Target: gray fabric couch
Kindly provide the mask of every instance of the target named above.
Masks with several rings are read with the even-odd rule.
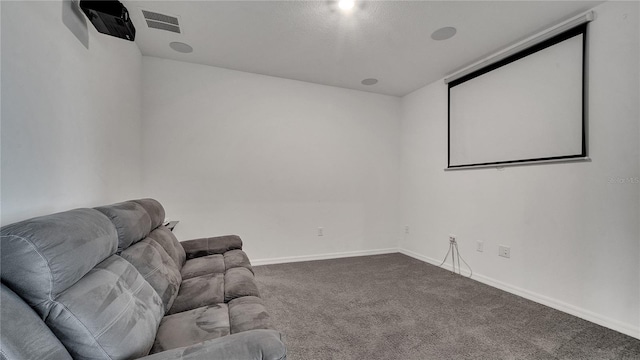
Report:
[[[271,328],[268,314],[259,296],[252,269],[239,237],[231,236],[197,239],[181,242],[162,224],[165,214],[162,204],[152,199],[142,199],[89,209],[77,209],[32,219],[1,227],[0,266],[1,272],[0,359],[144,359],[153,360],[176,359],[264,359],[275,360],[286,359],[286,349],[279,333]]]

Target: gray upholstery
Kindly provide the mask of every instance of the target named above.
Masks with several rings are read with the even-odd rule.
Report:
[[[95,209],[106,215],[116,227],[118,236],[118,253],[127,248],[131,245],[147,236],[151,229],[151,218],[143,206],[133,201],[129,201],[106,206],[96,207]]]
[[[171,232],[161,224],[165,212],[161,204],[152,199],[141,199],[90,209],[79,209],[31,219],[1,228],[2,319],[0,359],[134,359],[148,354],[152,349],[161,358],[209,359],[214,357],[228,359],[284,359],[286,352],[278,332],[252,332],[253,329],[270,329],[269,318],[260,299],[249,259],[241,249],[242,243],[237,235],[192,241],[189,262],[184,248]]]
[[[142,206],[150,217],[151,223],[150,229],[154,229],[158,227],[163,224],[165,217],[165,211],[162,205],[158,201],[154,199],[147,198],[145,199],[131,200],[134,202]]]
[[[224,236],[205,238],[196,239],[180,242],[186,253],[187,259],[190,259],[203,256],[215,254],[222,254],[230,250],[242,249],[242,242],[239,236],[235,235]]]
[[[38,316],[22,299],[2,283],[0,290],[0,334],[2,334],[0,345],[0,354],[3,359],[12,360],[72,360],[71,356],[62,344]]]
[[[229,311],[230,330],[232,334],[255,329],[268,329],[272,328],[269,316],[261,299],[253,296],[247,296],[235,299],[228,303]]]
[[[225,278],[223,274],[209,274],[185,280],[181,284],[179,292],[171,308],[167,314],[173,314],[184,311],[195,309],[199,307],[211,305],[224,302]]]
[[[160,245],[154,239],[146,238],[141,241],[124,250],[120,255],[134,266],[154,289],[161,298],[164,305],[165,312],[170,309],[178,293],[182,279],[180,272],[172,259]]]
[[[241,250],[230,250],[222,254],[208,255],[187,260],[182,268],[181,272],[183,279],[187,279],[211,273],[225,273],[226,270],[237,267],[243,267],[248,269],[253,272],[250,262],[245,252]]]
[[[240,250],[229,250],[224,253],[225,270],[228,270],[232,268],[239,267],[243,267],[248,269],[253,272],[250,261],[249,261],[248,257],[244,251]]]
[[[109,219],[97,211],[90,209],[78,209],[35,218],[6,226],[1,229],[0,257],[2,282],[11,288],[32,306],[52,301],[62,291],[74,284],[96,265],[114,253],[117,246],[116,231]]]
[[[215,254],[193,259],[186,261],[181,270],[182,279],[187,279],[203,275],[214,273],[224,273],[226,269],[225,264],[224,256],[220,254]]]
[[[247,269],[242,267],[228,269],[224,276],[224,298],[225,302],[228,302],[239,297],[248,296],[259,296],[259,292],[252,272]]]
[[[186,258],[185,251],[180,243],[175,236],[168,228],[164,226],[160,226],[152,231],[148,236],[148,237],[153,239],[160,244],[174,261],[179,268],[182,268],[185,262]]]
[[[102,359],[128,359],[146,355],[152,347],[156,331],[164,312],[164,308],[160,297],[131,264],[117,255],[112,255],[93,269],[77,283],[58,296],[45,320],[47,324],[75,358]]]
[[[225,336],[230,334],[229,312],[227,304],[217,304],[203,307],[192,310],[166,316],[162,320],[151,353],[192,345],[203,341]]]
[[[163,313],[163,307],[160,297],[129,262],[114,254],[117,248],[116,230],[108,218],[96,210],[88,209],[78,209],[23,221],[2,228],[1,256],[2,264],[1,271],[2,281],[31,305],[74,358],[119,359],[145,355],[152,346],[156,330]]]
[[[175,349],[155,354],[145,357],[139,360],[196,360],[213,359],[236,360],[286,360],[286,350],[279,332],[272,330],[252,330],[199,343],[195,345]]]

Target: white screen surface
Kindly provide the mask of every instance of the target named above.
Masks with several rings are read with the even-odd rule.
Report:
[[[574,36],[466,81],[449,86],[449,167],[512,162],[579,156],[583,153],[583,41],[584,33]]]

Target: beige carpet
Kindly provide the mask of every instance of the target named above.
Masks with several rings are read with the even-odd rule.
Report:
[[[401,254],[389,254],[361,257],[261,266],[254,267],[260,290],[276,329],[285,332],[289,360],[340,359],[408,359],[640,359],[640,341],[586,321],[452,273]]]

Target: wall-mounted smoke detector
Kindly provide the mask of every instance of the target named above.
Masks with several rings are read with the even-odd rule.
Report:
[[[179,17],[170,15],[163,14],[147,10],[141,9],[142,14],[146,22],[148,27],[150,28],[168,31],[180,34],[181,32]]]

